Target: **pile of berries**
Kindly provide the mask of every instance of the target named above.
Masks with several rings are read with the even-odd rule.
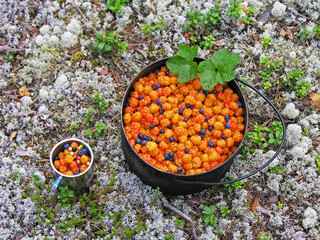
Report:
[[[80,173],[85,172],[90,165],[91,163],[91,158],[89,157],[89,153],[87,149],[81,144],[80,145],[76,142],[72,142],[70,145],[65,143],[63,151],[59,152],[57,156],[55,156],[54,161],[54,167],[61,173],[68,176],[77,175]]]
[[[242,142],[244,126],[243,109],[238,95],[226,84],[218,84],[209,91],[202,88],[199,77],[186,83],[177,83],[177,76],[173,75],[165,66],[161,70],[139,79],[134,85],[126,106],[123,120],[125,125],[124,130],[129,142],[139,156],[153,166],[163,171],[188,175],[201,173],[217,167],[227,160],[236,151],[238,143]]]

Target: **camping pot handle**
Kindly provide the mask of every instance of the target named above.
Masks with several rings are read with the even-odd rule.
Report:
[[[258,90],[254,87],[246,82],[242,81],[237,75],[235,79],[235,81],[239,82],[247,86],[259,94],[273,109],[276,112],[280,119],[282,124],[283,130],[283,135],[281,143],[276,152],[266,163],[259,168],[254,171],[250,172],[250,173],[239,178],[228,181],[220,182],[209,182],[195,181],[191,183],[193,184],[197,184],[208,185],[212,186],[213,185],[218,185],[231,184],[238,181],[248,178],[257,173],[263,169],[271,163],[278,155],[284,144],[286,136],[286,129],[284,121],[280,113],[270,100],[266,97]]]

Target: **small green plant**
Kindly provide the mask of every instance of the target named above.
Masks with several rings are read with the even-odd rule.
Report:
[[[234,190],[241,189],[242,187],[242,182],[240,181],[238,181],[231,184],[228,184],[224,185],[224,188],[230,193]],[[233,178],[229,179],[232,180],[233,180]]]
[[[15,172],[12,176],[11,178],[13,182],[14,181],[21,179],[20,178],[18,171],[15,171]]]
[[[202,16],[199,15],[200,13],[198,9],[196,8],[193,12],[191,11],[190,10],[187,14],[189,18],[189,20],[185,26],[185,28],[186,28],[190,31],[192,31],[196,29],[198,24],[202,22],[203,20]]]
[[[144,32],[144,34],[149,34],[155,31],[160,30],[164,27],[163,26],[162,23],[166,23],[166,20],[164,19],[159,20],[161,21],[156,21],[152,27],[150,22],[146,23],[148,24],[143,24],[142,23],[141,28]]]
[[[251,140],[254,143],[261,145],[261,148],[265,148],[271,145],[279,146],[282,140],[283,134],[283,128],[281,122],[277,122],[273,121],[270,127],[271,128],[265,127],[261,127],[257,125],[254,125],[254,130],[247,133],[247,135]],[[265,137],[263,137],[263,135],[264,131],[269,139],[267,141]]]
[[[226,14],[226,15],[230,17],[231,19],[235,17],[235,18],[239,18],[240,17],[241,7],[238,5],[243,2],[241,1],[243,0],[234,0],[230,2],[230,5]]]
[[[203,20],[204,26],[207,28],[211,27],[215,25],[220,21],[221,21],[221,16],[222,10],[220,6],[219,5],[221,2],[221,0],[217,0],[216,3],[217,6],[212,8],[211,9],[211,10],[206,13]]]
[[[208,37],[204,37],[205,42],[204,40],[202,43],[201,41],[200,46],[202,46],[204,50],[211,49],[214,45],[216,40],[212,34],[211,33]]]
[[[279,200],[278,202],[277,209],[280,210],[282,209],[283,205]]]
[[[262,235],[258,238],[261,240],[271,240],[272,238],[272,236],[268,237],[266,237]]]
[[[300,32],[294,35],[300,38],[299,39],[301,40],[301,42],[305,42],[306,40],[310,40],[312,36],[312,34],[306,27],[302,26]]]
[[[223,217],[225,217],[228,213],[229,215],[230,211],[228,207],[229,206],[222,206],[222,208],[220,212],[222,216]]]
[[[212,205],[208,206],[203,206],[203,210],[207,213],[205,214],[204,214],[203,218],[205,223],[210,224],[208,225],[212,226],[216,223],[218,222],[218,218],[214,215],[214,213],[216,209],[215,205]]]
[[[192,79],[198,77],[198,70],[200,73],[200,80],[202,87],[206,90],[210,90],[218,83],[222,84],[229,81],[233,80],[237,74],[233,70],[235,66],[240,60],[240,58],[237,54],[229,53],[227,49],[221,49],[213,54],[211,60],[205,61],[200,62],[199,66],[193,59],[197,54],[199,48],[195,45],[192,49],[188,46],[183,45],[178,47],[179,55],[175,56],[171,58],[166,61],[166,65],[173,74],[178,75],[178,83],[185,83]]]
[[[263,68],[264,68],[264,70],[261,74],[261,77],[263,81],[264,85],[264,89],[267,89],[272,86],[270,80],[270,78],[274,72],[274,70],[275,70],[284,64],[278,61],[270,62],[267,57],[263,57],[260,62],[260,67]]]
[[[94,52],[101,54],[104,52],[110,52],[114,50],[118,52],[118,54],[121,54],[126,51],[128,46],[122,42],[121,42],[120,38],[121,36],[120,35],[115,33],[116,32],[110,32],[109,34],[103,33],[99,33],[95,35],[97,42],[92,45],[92,47],[91,51]]]
[[[129,2],[129,0],[108,0],[106,4],[106,8],[112,11],[112,12],[116,12],[121,13],[122,11],[122,7],[127,5],[125,4]]]
[[[315,37],[319,40],[320,40],[320,24],[318,25],[319,24],[314,24],[313,33]]]
[[[104,123],[98,122],[100,123],[96,123],[95,126],[95,131],[93,135],[93,139],[94,137],[95,139],[99,137],[100,136],[101,136],[103,130],[107,130],[108,128]]]
[[[100,96],[98,92],[95,92],[93,100],[93,103],[98,104],[99,108],[101,113],[103,113],[107,110],[106,109],[109,105],[110,104],[106,102],[104,96]]]
[[[254,6],[252,7],[248,7],[246,13],[246,15],[241,17],[243,18],[242,19],[245,24],[250,24],[252,20],[252,17],[251,17],[254,12]]]
[[[317,165],[318,167],[317,166],[316,171],[320,171],[320,155],[318,155],[315,160],[316,160]]]
[[[184,219],[178,219],[178,217],[175,221],[175,224],[179,227],[181,228],[184,221],[182,220]]]
[[[309,137],[309,135],[308,128],[306,127],[303,129],[302,136]]]
[[[300,68],[297,69],[297,70],[290,72],[289,71],[286,75],[286,81],[284,81],[285,85],[289,87],[291,88],[289,89],[296,91],[296,95],[301,99],[305,97],[309,89],[312,85],[310,83],[306,83],[305,79],[303,77],[304,74]]]
[[[265,47],[271,46],[272,45],[271,40],[272,39],[264,36],[264,38],[261,42],[261,44]]]
[[[276,167],[269,167],[269,169],[271,173],[282,174],[284,173],[285,167],[282,165],[280,165]]]
[[[192,42],[197,43],[198,39],[197,40],[197,36],[190,36],[189,38]]]
[[[13,53],[14,52],[6,51],[6,55],[4,57],[5,60],[9,61],[13,61],[14,60]]]
[[[166,240],[174,240],[175,237],[174,236],[172,233],[168,233],[167,235],[166,233]]]
[[[94,120],[92,117],[92,115],[97,111],[95,111],[91,108],[89,108],[86,114],[86,120],[85,118],[86,126],[89,126]]]
[[[60,194],[57,195],[58,202],[60,202],[64,207],[68,207],[71,205],[68,202],[72,201],[71,200],[74,196],[74,192],[68,188],[68,186],[63,187],[62,185],[60,188],[61,191]]]

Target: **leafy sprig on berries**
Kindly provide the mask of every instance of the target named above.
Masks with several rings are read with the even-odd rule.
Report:
[[[170,71],[174,74],[178,76],[178,83],[185,83],[194,78],[198,77],[197,71],[200,73],[200,80],[202,87],[206,90],[210,90],[218,83],[222,84],[230,81],[234,79],[237,73],[233,70],[236,64],[240,61],[240,57],[236,54],[232,53],[228,53],[228,49],[221,49],[213,54],[211,60],[203,61],[198,65],[197,62],[193,61],[194,57],[197,55],[198,49],[197,45],[191,48],[189,46],[183,45],[178,48],[179,55],[174,56],[166,61],[166,65]]]

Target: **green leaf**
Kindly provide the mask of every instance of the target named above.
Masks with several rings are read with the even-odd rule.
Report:
[[[208,90],[214,87],[218,82],[221,84],[233,80],[237,74],[233,70],[236,64],[240,61],[240,57],[236,54],[230,53],[229,54],[227,49],[221,49],[213,54],[211,61],[205,61],[200,63],[198,69],[201,74],[200,79],[202,85],[204,89]]]
[[[193,78],[197,78],[198,76],[197,72],[198,64],[192,60],[194,59],[194,58],[197,54],[199,47],[195,46],[192,48],[188,47],[190,46],[183,45],[178,47],[178,52],[179,50],[179,55],[171,58],[166,61],[166,65],[171,72],[176,75],[178,75],[178,81],[179,83],[183,83],[187,82]]]
[[[103,42],[103,34],[96,34],[96,38],[99,42]]]
[[[213,205],[209,206],[203,206],[203,209],[207,212],[211,214],[213,214],[215,211],[215,206]]]
[[[102,51],[105,45],[104,43],[99,43],[97,47],[98,47],[99,51]]]

